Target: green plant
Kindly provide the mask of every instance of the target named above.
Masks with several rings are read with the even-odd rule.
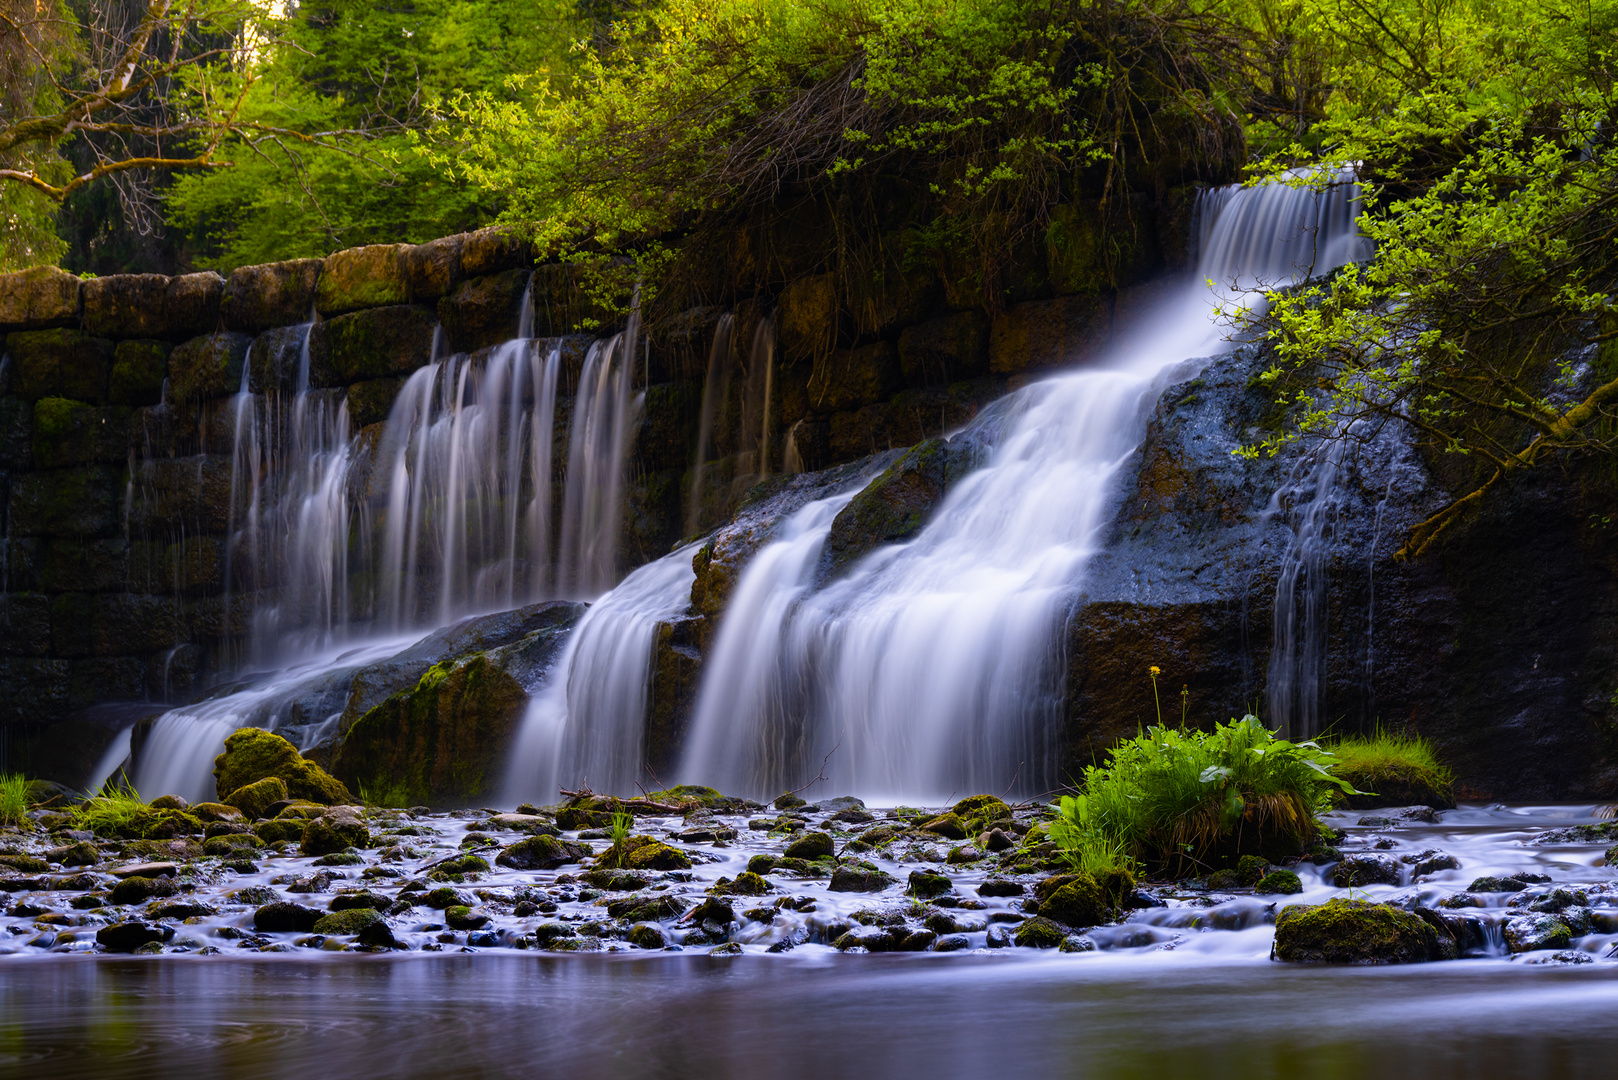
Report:
[[[1111,750],[1109,764],[1086,769],[1082,794],[1063,798],[1050,834],[1076,864],[1121,856],[1180,875],[1246,854],[1278,857],[1303,850],[1319,829],[1318,816],[1330,808],[1333,791],[1354,792],[1353,785],[1331,774],[1334,756],[1313,742],[1295,743],[1279,738],[1250,715],[1203,732],[1154,727]]]
[[[28,780],[20,774],[0,774],[0,824],[21,826],[28,822],[27,813],[30,804],[28,796]]]
[[[1336,759],[1332,772],[1358,789],[1358,794],[1384,796],[1391,802],[1448,801],[1454,778],[1452,770],[1440,760],[1431,742],[1419,736],[1394,734],[1379,728],[1369,736],[1345,736],[1330,745]]]
[[[620,810],[613,814],[609,832],[613,847],[617,848],[630,836],[633,826],[633,816]]]
[[[85,800],[72,810],[74,828],[88,830],[102,836],[120,835],[137,830],[136,825],[147,816],[149,808],[126,776],[121,774],[116,780],[108,780],[97,793]]]

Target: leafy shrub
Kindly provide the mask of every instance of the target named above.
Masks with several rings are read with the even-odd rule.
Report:
[[[1295,743],[1280,739],[1251,715],[1204,732],[1155,727],[1111,750],[1108,765],[1086,769],[1082,794],[1063,798],[1050,833],[1076,866],[1093,871],[1128,859],[1180,875],[1250,854],[1273,857],[1302,851],[1318,832],[1318,816],[1330,808],[1333,792],[1354,790],[1330,771],[1336,758],[1313,742]]]

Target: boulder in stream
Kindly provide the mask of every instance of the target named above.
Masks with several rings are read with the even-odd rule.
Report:
[[[351,803],[355,800],[344,785],[314,763],[303,758],[293,744],[280,736],[258,728],[240,728],[225,739],[225,751],[215,758],[214,774],[219,795],[223,797],[244,786],[269,777],[276,777],[284,782],[286,791],[279,798],[293,797],[327,805]]]
[[[1437,930],[1419,915],[1385,904],[1339,898],[1317,906],[1293,905],[1278,912],[1272,960],[1295,963],[1398,964],[1431,961],[1453,956],[1452,946],[1447,950]]]

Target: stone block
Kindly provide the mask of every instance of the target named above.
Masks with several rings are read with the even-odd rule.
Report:
[[[221,310],[226,330],[254,333],[310,321],[314,314],[317,285],[321,272],[322,260],[311,258],[236,268],[224,286]]]
[[[92,335],[117,338],[149,338],[169,336],[165,301],[170,279],[164,275],[141,274],[137,275],[118,275],[89,279],[83,283],[83,328]]]
[[[17,397],[0,398],[0,470],[22,470],[30,467],[32,459],[32,439],[33,409],[29,402]]]
[[[1111,330],[1113,301],[1110,294],[1079,294],[1014,305],[993,320],[990,338],[990,369],[995,374],[1010,375],[1032,370],[1075,365],[1090,359],[1105,342]]]
[[[184,458],[158,458],[141,463],[134,478],[134,489],[130,503],[130,534],[137,536],[182,529],[191,532],[223,534],[229,527],[232,461],[225,455],[196,455]]]
[[[114,352],[107,397],[112,404],[134,407],[156,405],[161,402],[164,381],[166,377],[170,346],[164,341],[145,339],[119,341]]]
[[[396,377],[361,381],[347,387],[347,401],[352,429],[363,428],[386,420],[404,380]]]
[[[224,585],[225,545],[219,538],[210,536],[192,536],[168,546],[165,562],[170,571],[171,586],[187,594],[204,594],[217,591]]]
[[[886,429],[884,405],[872,405],[858,410],[832,414],[829,418],[828,444],[829,460],[826,464],[837,464],[889,449],[892,444]]]
[[[58,268],[42,266],[0,276],[0,330],[41,328],[72,325],[80,315],[82,281],[74,275]]]
[[[21,537],[9,538],[0,537],[0,593],[12,593],[37,591],[43,588],[40,569],[44,542],[38,539]]]
[[[126,460],[128,454],[130,410],[123,406],[93,406],[64,398],[50,397],[35,402],[32,430],[32,455],[35,468],[50,469],[95,463],[118,463]]]
[[[118,495],[121,489],[116,471],[104,464],[32,473],[17,477],[12,483],[9,505],[10,535],[26,537],[81,538],[113,536],[118,528]]]
[[[314,332],[313,324],[296,324],[266,330],[255,338],[248,352],[248,368],[249,390],[254,393],[265,393],[275,390],[286,392],[296,391],[304,377],[305,347]],[[338,385],[337,375],[324,362],[317,364],[312,351],[308,356],[307,385],[320,387]]]
[[[91,649],[97,656],[115,656],[133,653],[151,653],[169,649],[187,638],[185,623],[175,598],[167,596],[115,593],[93,597],[90,639]]]
[[[473,278],[517,268],[532,266],[532,245],[509,227],[493,226],[463,235],[460,253],[461,268],[466,277]]]
[[[689,383],[664,383],[646,388],[641,421],[634,435],[634,454],[640,468],[648,470],[684,468],[692,448],[692,434],[697,428],[701,406],[700,389]]]
[[[466,239],[465,233],[432,241],[412,247],[407,257],[411,295],[416,302],[430,302],[449,294],[464,278],[461,255]]]
[[[13,378],[16,394],[31,400],[54,396],[63,396],[100,404],[107,399],[108,379],[114,356],[114,347],[110,341],[67,328],[13,333],[5,340],[14,368]]]
[[[109,592],[122,590],[128,586],[129,558],[129,543],[122,538],[106,538],[95,540],[53,540],[44,542],[40,558],[40,574],[43,588],[51,592]]]
[[[40,723],[57,719],[68,710],[71,665],[69,661],[39,657],[16,657],[0,660],[0,720],[11,723]]]
[[[808,386],[809,406],[817,412],[836,412],[857,409],[883,401],[898,388],[901,376],[897,354],[892,342],[877,342],[860,348],[835,350],[815,364]]]
[[[175,348],[168,360],[170,400],[178,403],[230,396],[240,391],[247,354],[253,339],[242,333],[222,332],[191,339]]]
[[[72,661],[69,679],[69,706],[75,708],[115,701],[139,701],[146,698],[146,661],[136,657],[88,657]]]
[[[212,270],[170,277],[164,293],[164,336],[178,340],[211,333],[219,329],[222,299],[226,283],[222,276]]]
[[[973,309],[905,328],[898,337],[898,359],[905,383],[913,387],[945,384],[986,374],[989,366],[990,321],[983,312]]]
[[[51,644],[50,599],[39,592],[7,592],[0,595],[0,656],[34,656],[48,654]]]
[[[50,641],[52,654],[59,657],[81,657],[92,653],[92,639],[93,599],[89,593],[64,593],[52,598],[50,608]]]
[[[309,344],[312,364],[317,363],[334,374],[337,385],[344,385],[364,380],[409,374],[430,362],[436,321],[427,309],[410,306],[374,307],[335,317],[317,324],[312,330]]]
[[[450,294],[439,299],[437,305],[438,318],[444,329],[448,350],[455,352],[468,352],[502,343],[515,337],[519,327],[522,307],[531,273],[522,269],[513,269],[463,282]]]
[[[408,304],[411,298],[408,257],[412,245],[370,245],[337,252],[327,257],[321,268],[316,289],[316,306],[319,314],[327,318],[363,309]]]

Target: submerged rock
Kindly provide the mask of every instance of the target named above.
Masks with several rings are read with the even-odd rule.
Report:
[[[117,923],[100,928],[96,933],[96,942],[111,952],[134,952],[144,946],[154,943],[160,944],[172,939],[175,932],[173,927],[135,920]]]
[[[503,850],[495,859],[496,864],[522,870],[552,869],[566,864],[579,862],[590,855],[590,849],[587,845],[547,835],[540,835],[519,841]]]
[[[355,806],[334,806],[319,818],[310,819],[304,827],[299,849],[303,855],[325,855],[341,852],[350,847],[361,848],[370,846],[370,836],[360,808]]]
[[[1400,864],[1390,857],[1366,854],[1346,856],[1338,863],[1332,874],[1332,884],[1338,888],[1353,888],[1373,884],[1399,885],[1401,880]]]
[[[1389,964],[1425,962],[1445,958],[1447,953],[1436,929],[1418,915],[1384,904],[1338,898],[1318,906],[1295,905],[1282,909],[1276,920],[1276,936],[1271,958],[1284,962],[1307,963]]]
[[[1508,948],[1512,953],[1522,953],[1539,950],[1565,949],[1570,943],[1574,935],[1571,927],[1559,915],[1548,913],[1535,913],[1522,915],[1507,919],[1502,926],[1502,932]]]

